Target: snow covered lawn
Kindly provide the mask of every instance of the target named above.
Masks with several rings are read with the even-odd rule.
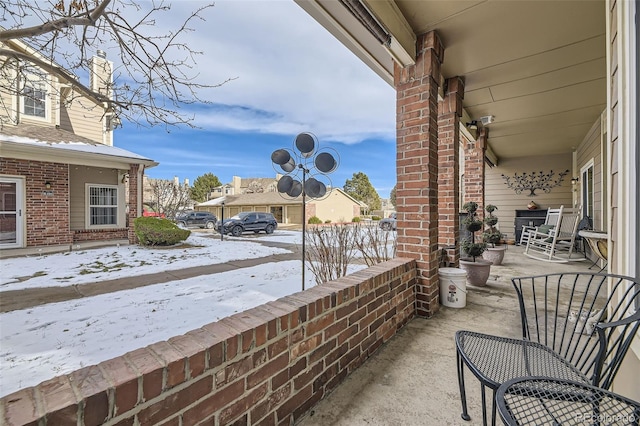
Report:
[[[299,291],[301,287],[300,261],[285,261],[165,283],[29,308],[0,314],[0,396],[37,384],[52,377],[68,373],[87,365],[92,365],[147,345],[176,336],[227,316]],[[0,290],[70,285],[195,266],[270,255],[288,251],[259,245],[256,241],[300,242],[300,231],[277,231],[272,236],[221,242],[218,238],[194,235],[186,241],[196,247],[173,249],[146,249],[136,246],[127,246],[97,249],[16,259],[1,260],[2,274]],[[104,271],[87,274],[79,272],[99,262],[104,265]],[[306,288],[315,285],[312,272],[306,270]],[[352,271],[365,267],[357,264]],[[34,277],[22,281],[18,277]],[[117,267],[120,262],[130,266]]]

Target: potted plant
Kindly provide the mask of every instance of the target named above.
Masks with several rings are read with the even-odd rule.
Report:
[[[461,246],[462,251],[469,257],[460,258],[460,268],[467,270],[467,282],[472,285],[479,286],[485,286],[489,276],[491,263],[481,257],[487,246],[487,242],[476,242],[475,233],[482,229],[483,223],[477,216],[478,204],[474,202],[468,202],[463,205],[463,209],[467,212],[467,216],[463,220],[463,224],[470,235],[462,241]]]
[[[487,226],[482,235],[483,237],[483,241],[488,244],[482,255],[484,259],[490,261],[494,265],[501,265],[505,255],[506,245],[501,245],[502,236],[501,232],[495,227],[499,219],[492,213],[498,208],[494,205],[489,204],[485,208],[489,215],[483,220]]]

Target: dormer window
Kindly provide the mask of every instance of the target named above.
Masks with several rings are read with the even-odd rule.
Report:
[[[22,94],[22,113],[27,116],[41,118],[47,118],[47,100],[46,75],[31,67],[26,67],[23,69],[24,83]]]

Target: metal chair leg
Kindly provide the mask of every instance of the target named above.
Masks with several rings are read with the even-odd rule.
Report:
[[[492,403],[492,426],[495,426],[496,424],[496,389],[493,389],[492,396],[493,394]]]
[[[481,388],[482,404],[482,408],[483,426],[487,426],[486,399],[486,387],[481,382]]]
[[[461,416],[463,420],[467,421],[471,420],[471,419],[468,413],[466,399],[466,394],[464,382],[463,363],[459,351],[456,352],[457,358],[457,365],[458,379],[461,398],[462,408],[462,412]]]

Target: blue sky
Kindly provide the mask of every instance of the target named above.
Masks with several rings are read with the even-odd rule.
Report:
[[[200,81],[215,84],[230,78],[235,78],[223,86],[198,94],[213,103],[208,105],[193,105],[184,111],[195,115],[195,124],[200,129],[158,127],[145,129],[129,122],[115,132],[115,145],[153,159],[161,164],[145,172],[149,177],[171,179],[175,176],[192,181],[199,176],[211,171],[224,183],[231,181],[232,176],[251,177],[275,177],[270,154],[278,148],[292,149],[295,136],[301,132],[312,132],[318,139],[320,148],[334,148],[340,159],[339,167],[329,176],[332,184],[341,187],[355,172],[365,172],[381,197],[387,198],[395,182],[395,91],[293,2],[285,0],[239,1],[222,0],[204,14],[207,20],[188,35],[190,47],[203,53],[197,60]],[[173,3],[172,18],[198,7],[198,1],[182,1]]]

